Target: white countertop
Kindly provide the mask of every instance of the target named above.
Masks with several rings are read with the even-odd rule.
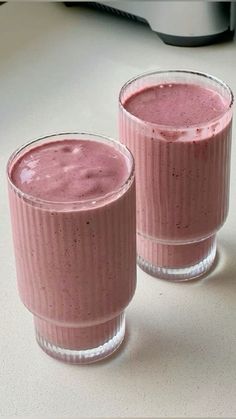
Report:
[[[219,258],[215,269],[206,279],[186,284],[175,284],[155,279],[138,270],[138,285],[136,295],[127,311],[128,331],[127,338],[121,350],[108,361],[88,366],[71,366],[55,361],[42,352],[35,342],[32,317],[18,299],[5,178],[5,167],[8,156],[19,145],[33,138],[58,131],[85,130],[117,137],[117,97],[121,85],[132,76],[151,69],[187,68],[209,72],[223,79],[236,91],[236,42],[193,49],[166,46],[149,28],[144,25],[84,8],[68,9],[63,4],[51,3],[15,3],[0,5],[0,183],[0,270],[1,274],[0,311],[0,415],[18,416],[79,417],[231,417],[236,416],[236,372],[235,365],[236,343],[236,217],[236,148],[233,144],[230,212],[226,223],[219,234]]]

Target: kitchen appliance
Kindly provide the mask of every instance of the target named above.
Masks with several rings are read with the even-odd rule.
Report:
[[[130,18],[147,22],[153,31],[157,32],[161,39],[167,44],[179,46],[199,46],[232,39],[234,34],[236,15],[236,2],[222,1],[192,1],[188,0],[184,1],[166,1],[156,0],[152,1],[146,0],[141,1],[131,0],[117,0],[113,1],[85,2],[79,2],[73,4],[80,5],[84,4],[118,14],[126,16]],[[72,1],[67,3],[67,5],[73,5]]]

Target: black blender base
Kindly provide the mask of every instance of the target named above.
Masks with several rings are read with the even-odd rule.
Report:
[[[156,32],[163,42],[166,44],[174,46],[187,47],[194,47],[210,45],[216,43],[224,42],[232,40],[234,36],[234,31],[233,31],[228,30],[221,33],[212,35],[202,36],[192,37],[178,36],[170,35],[158,32]]]

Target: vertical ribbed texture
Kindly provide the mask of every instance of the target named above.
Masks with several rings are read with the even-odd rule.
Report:
[[[96,347],[105,343],[114,337],[121,327],[124,328],[123,312],[134,294],[136,283],[136,247],[135,232],[136,228],[135,213],[135,185],[133,179],[129,186],[111,201],[102,203],[100,207],[67,211],[52,209],[37,207],[27,202],[10,187],[9,191],[17,270],[18,285],[22,301],[35,316],[35,323],[37,328],[38,340],[62,347],[79,351]]]
[[[45,352],[54,358],[65,362],[79,364],[88,364],[104,358],[110,355],[119,348],[122,342],[125,334],[125,315],[123,313],[115,319],[104,324],[100,324],[89,328],[59,328],[51,323],[45,322],[38,318],[35,318],[36,338],[38,343]],[[81,346],[81,342],[102,340],[103,338],[102,344],[96,347],[83,349],[77,349]],[[52,343],[43,336],[52,334],[52,328],[54,333],[59,339],[57,343]],[[69,349],[61,346],[59,342],[67,342]],[[93,337],[96,335],[100,337],[98,339]],[[72,348],[76,345],[76,349]]]
[[[167,131],[156,125],[143,122],[133,117],[120,106],[119,115],[119,123],[120,141],[127,145],[135,157],[137,194],[137,240],[138,256],[151,265],[167,268],[182,268],[197,264],[211,253],[216,254],[212,246],[215,240],[214,235],[224,222],[228,211],[230,159],[231,133],[231,114],[227,115],[216,123],[200,129],[194,128],[187,130]],[[121,96],[121,102],[124,106],[125,100],[147,84],[148,75],[142,84],[142,79],[138,79],[127,85],[127,91],[123,90]],[[187,243],[198,242],[204,239],[208,239],[203,242],[187,245]]]
[[[124,318],[124,312],[122,314],[106,322],[86,327],[62,327],[36,317],[35,318],[35,324],[38,335],[46,341],[65,349],[69,349],[79,351],[83,351],[101,346],[113,338],[119,331]]]
[[[155,240],[145,238],[143,235],[139,235],[138,238],[139,247],[138,248],[140,256],[146,261],[151,261],[152,265],[160,267],[167,267],[171,269],[180,269],[190,267],[201,262],[203,260],[210,254],[215,245],[215,235],[211,236],[210,238],[189,244],[175,245],[160,244]]]

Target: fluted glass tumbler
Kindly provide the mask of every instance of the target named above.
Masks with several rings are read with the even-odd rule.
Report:
[[[128,146],[135,157],[137,193],[137,242],[138,264],[144,271],[159,278],[178,281],[184,281],[195,278],[207,272],[213,263],[216,253],[216,234],[227,218],[229,199],[230,159],[233,96],[229,87],[223,82],[209,74],[180,70],[147,72],[130,80],[122,87],[119,98],[119,133],[120,141]],[[160,117],[161,123],[157,122]]]
[[[106,357],[115,351],[122,342],[125,332],[125,310],[134,295],[136,283],[136,234],[134,165],[132,155],[125,146],[108,138],[86,133],[69,133],[45,137],[31,142],[20,148],[10,157],[7,168],[11,216],[17,274],[18,289],[22,301],[34,317],[37,342],[45,352],[53,357],[66,362],[80,364],[93,362]],[[39,164],[43,165],[38,177],[38,183],[51,193],[66,196],[76,185],[72,178],[81,170],[81,178],[89,193],[93,193],[89,183],[92,177],[92,188],[99,190],[98,177],[105,188],[114,180],[104,168],[103,161],[107,162],[108,156],[101,154],[101,165],[97,168],[95,163],[90,167],[83,167],[84,159],[93,159],[93,149],[96,148],[96,156],[99,156],[101,144],[110,150],[112,177],[118,176],[114,168],[114,159],[125,161],[126,171],[121,185],[108,193],[91,198],[73,200],[43,199],[22,191],[17,182],[17,172],[21,177],[21,182],[29,182]],[[55,147],[51,167],[44,171],[45,163],[32,158],[42,147],[46,149],[44,160],[52,155],[47,153],[47,147]],[[55,181],[54,167],[61,165],[60,184],[69,179],[68,183],[58,192],[57,187],[51,188],[50,183]],[[74,167],[78,154],[82,152],[81,166]],[[27,163],[27,167],[18,172],[22,159]],[[89,152],[84,150],[84,142]],[[94,177],[94,169],[98,174]],[[37,181],[33,186],[37,189]]]

